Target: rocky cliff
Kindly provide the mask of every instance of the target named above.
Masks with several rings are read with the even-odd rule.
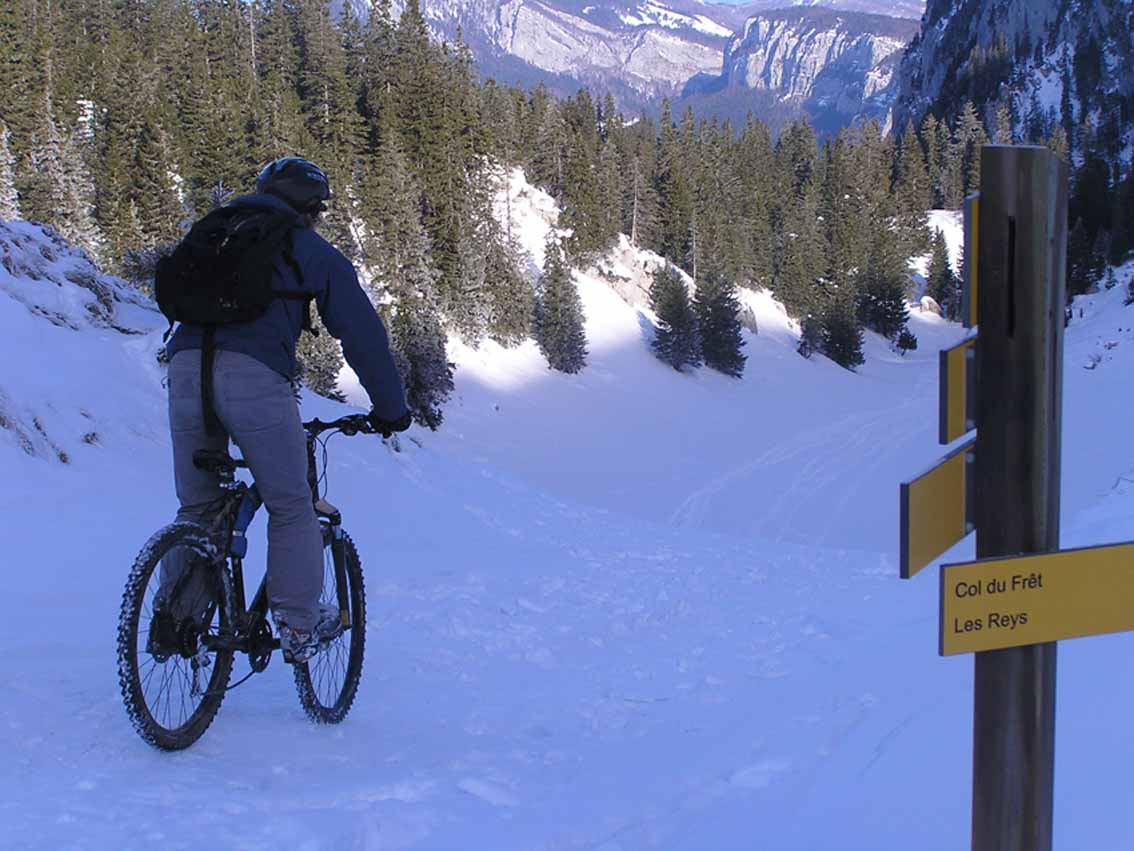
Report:
[[[733,113],[752,103],[776,103],[785,117],[806,113],[820,130],[832,131],[860,116],[879,118],[885,125],[894,97],[894,76],[904,48],[917,32],[917,24],[912,20],[815,8],[776,11],[752,16],[726,46],[720,75],[696,78],[687,86],[686,95],[691,101],[704,97],[731,104]]]

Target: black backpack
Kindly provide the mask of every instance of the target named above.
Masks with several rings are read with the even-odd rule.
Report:
[[[170,255],[161,259],[156,266],[155,292],[159,307],[170,323],[183,322],[210,326],[251,320],[261,315],[276,297],[308,299],[308,294],[274,291],[272,278],[274,262],[282,254],[302,281],[300,271],[292,256],[292,233],[301,223],[295,213],[270,207],[239,205],[217,208],[196,222]]]
[[[158,262],[155,277],[155,294],[159,307],[170,323],[167,339],[176,322],[198,324],[204,327],[202,347],[202,395],[206,427],[209,434],[218,434],[220,425],[212,406],[212,380],[216,326],[255,319],[277,298],[304,300],[308,303],[303,328],[313,333],[310,314],[311,293],[275,290],[273,286],[274,263],[281,254],[294,271],[302,287],[302,273],[292,254],[292,233],[303,224],[296,213],[271,207],[242,204],[217,208],[195,223],[172,253]]]

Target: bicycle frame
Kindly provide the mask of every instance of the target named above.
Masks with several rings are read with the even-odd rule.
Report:
[[[247,530],[264,502],[255,483],[250,485],[235,480],[232,471],[227,472],[228,481],[221,485],[231,491],[209,531],[226,542],[224,551],[232,567],[234,596],[232,618],[236,633],[230,637],[216,636],[202,640],[211,649],[232,649],[254,657],[259,653],[265,667],[268,653],[280,646],[277,638],[264,638],[263,630],[253,629],[267,623],[269,612],[266,575],[261,581],[253,597],[251,605],[247,603],[242,563],[248,552]],[[337,508],[319,496],[318,475],[315,449],[317,437],[309,430],[306,436],[308,467],[307,477],[324,541],[331,545],[340,615],[344,629],[351,627],[341,514]]]

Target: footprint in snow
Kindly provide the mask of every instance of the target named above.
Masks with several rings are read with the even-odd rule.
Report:
[[[511,792],[499,785],[488,781],[470,778],[462,781],[457,785],[459,789],[494,806],[501,807],[515,807],[519,805],[519,801]]]
[[[791,767],[791,761],[782,759],[766,759],[737,771],[730,778],[733,785],[743,788],[753,790],[764,789],[771,785],[777,776]]]

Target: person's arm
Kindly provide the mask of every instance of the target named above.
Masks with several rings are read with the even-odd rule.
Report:
[[[403,384],[393,359],[385,326],[359,283],[354,267],[343,255],[337,253],[329,265],[327,282],[316,299],[320,316],[327,331],[341,342],[345,359],[358,376],[371,401],[374,414],[384,421],[393,422],[403,419],[408,412]]]

